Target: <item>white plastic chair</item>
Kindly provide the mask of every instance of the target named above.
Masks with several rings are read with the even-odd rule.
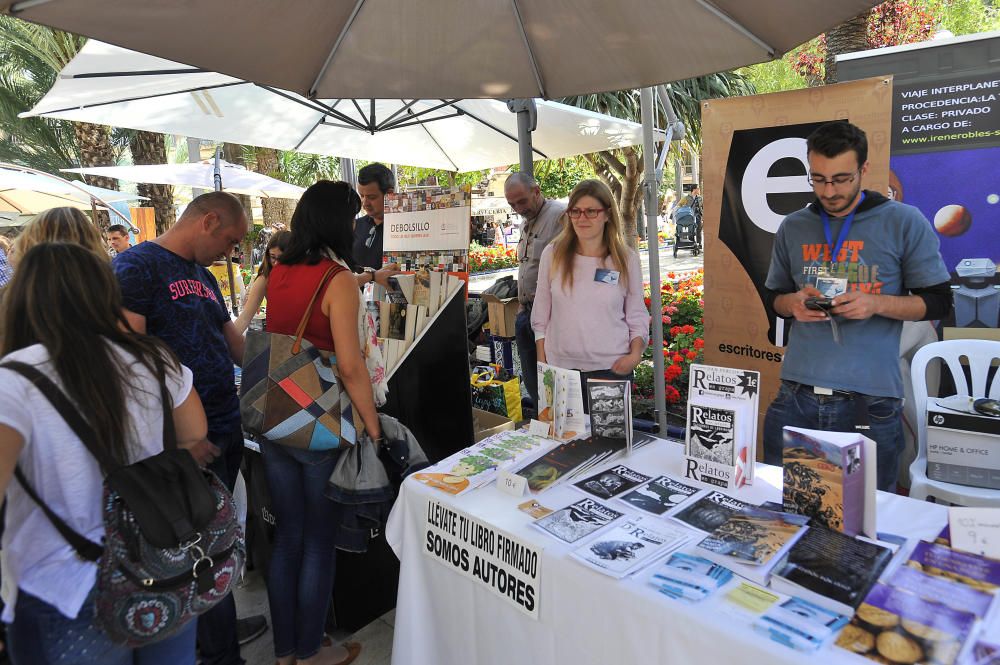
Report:
[[[965,486],[927,478],[927,410],[928,390],[926,376],[927,367],[931,360],[940,359],[951,372],[958,396],[971,397],[989,397],[1000,400],[1000,370],[994,378],[991,388],[987,386],[987,377],[993,360],[1000,360],[1000,342],[984,340],[963,339],[936,342],[929,344],[918,350],[913,359],[911,369],[918,437],[918,454],[910,468],[911,485],[909,494],[912,498],[926,500],[930,495],[937,499],[964,506],[991,507],[1000,507],[1000,490]],[[971,375],[971,386],[963,369],[963,358]]]

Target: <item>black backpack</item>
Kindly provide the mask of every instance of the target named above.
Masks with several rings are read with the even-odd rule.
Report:
[[[212,472],[200,468],[188,451],[177,448],[170,397],[163,382],[160,387],[163,406],[163,452],[129,465],[117,465],[97,443],[97,435],[63,392],[52,381],[33,366],[14,361],[0,365],[24,376],[45,396],[105,471],[102,505],[105,536],[100,546],[73,530],[44,503],[18,467],[15,471],[16,479],[82,559],[99,563],[95,623],[115,642],[136,648],[171,636],[196,615],[205,612],[227,596],[240,574],[246,557],[244,539],[230,492]]]

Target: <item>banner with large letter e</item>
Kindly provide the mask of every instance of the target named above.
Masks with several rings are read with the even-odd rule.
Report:
[[[757,96],[711,100],[702,104],[705,266],[705,343],[704,360],[706,364],[760,371],[761,391],[758,433],[763,432],[762,417],[778,390],[783,352],[774,342],[783,338],[785,322],[769,318],[764,305],[764,287],[775,233],[783,218],[814,200],[813,191],[807,180],[806,137],[823,122],[844,118],[862,128],[868,136],[870,165],[862,187],[879,192],[888,192],[892,77],[880,77],[853,82]]]

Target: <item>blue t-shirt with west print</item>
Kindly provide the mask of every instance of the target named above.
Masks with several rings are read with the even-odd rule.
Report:
[[[112,265],[121,285],[124,307],[146,318],[147,333],[163,340],[192,372],[194,386],[204,406],[210,434],[227,434],[240,426],[239,404],[234,381],[233,363],[223,333],[223,325],[231,320],[224,300],[214,276],[204,267],[181,257],[153,242],[144,242],[115,257]]]

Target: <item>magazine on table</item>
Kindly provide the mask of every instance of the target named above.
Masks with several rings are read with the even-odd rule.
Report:
[[[589,425],[589,420],[584,412],[584,404],[581,377],[579,371],[564,369],[538,361],[537,365],[539,396],[539,401],[537,406],[538,420],[551,423],[551,435],[558,440],[565,441],[586,436]]]
[[[563,542],[572,544],[594,533],[625,515],[594,499],[585,498],[534,521],[532,525]]]
[[[556,444],[547,438],[533,436],[523,431],[505,431],[488,437],[479,442],[452,455],[431,467],[412,475],[416,481],[453,495],[459,495],[487,484],[495,478],[499,470],[510,468],[540,455]]]
[[[730,569],[715,562],[693,554],[678,552],[671,555],[663,564],[656,567],[648,580],[648,584],[666,596],[687,602],[699,602],[713,594],[732,579],[733,574]]]
[[[723,524],[734,514],[748,508],[753,505],[717,491],[711,491],[671,512],[668,517],[700,531],[710,533]]]
[[[661,515],[677,507],[699,492],[699,488],[678,481],[668,476],[660,476],[618,497],[618,499],[639,510],[655,515]]]
[[[921,541],[915,547],[906,565],[929,575],[948,578],[962,583],[973,588],[993,593],[1000,587],[1000,561],[986,558],[975,554],[955,550],[943,545]]]
[[[994,594],[968,585],[962,582],[946,577],[928,574],[909,566],[901,566],[884,580],[885,584],[911,593],[925,599],[943,604],[956,609],[971,612],[981,619],[986,617],[995,598]]]
[[[606,470],[574,483],[575,487],[584,492],[600,499],[610,499],[618,496],[648,481],[651,477],[638,472],[623,465],[617,465]]]
[[[550,488],[561,482],[580,476],[596,466],[610,461],[623,454],[624,448],[611,448],[594,441],[590,438],[577,439],[556,445],[543,455],[519,468],[515,473],[526,478],[529,492],[538,493]]]
[[[749,455],[753,445],[750,439],[758,416],[750,402],[703,395],[691,395],[688,404],[688,425],[685,446],[685,457],[687,468],[687,477],[726,489],[737,489],[748,482],[748,469],[753,467],[753,460]]]
[[[808,517],[764,510],[759,508],[749,508],[733,514],[697,545],[705,557],[732,567],[736,573],[764,586],[768,585],[770,573],[783,553],[803,534]]]
[[[678,549],[691,539],[690,533],[680,527],[649,518],[636,517],[628,519],[606,530],[592,540],[573,551],[571,555],[586,565],[612,577],[621,578],[633,573],[665,555]]]
[[[624,445],[627,454],[631,454],[632,442],[631,382],[627,380],[589,379],[586,384],[590,415],[591,436],[596,440],[610,440],[616,445]]]
[[[812,652],[817,650],[826,643],[849,621],[849,617],[829,610],[799,598],[793,597],[778,604],[773,605],[753,623],[753,629],[779,643],[799,651]]]
[[[760,388],[760,373],[757,371],[697,364],[692,364],[689,368],[689,402],[727,400],[731,409],[753,415],[743,423],[747,427],[743,440],[735,441],[735,460],[740,478],[733,477],[733,486],[738,487],[744,484],[752,484],[754,479],[754,464],[756,459],[757,419],[756,415],[759,411]]]

